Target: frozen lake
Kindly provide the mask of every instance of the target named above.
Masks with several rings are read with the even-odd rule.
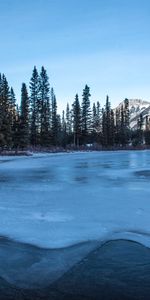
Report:
[[[34,288],[47,286],[57,280],[73,266],[107,241],[124,239],[139,242],[144,245],[150,247],[150,151],[123,151],[119,152],[100,152],[53,154],[37,154],[30,157],[0,157],[0,164],[0,277],[10,283],[22,288]],[[147,264],[148,259],[142,264]]]
[[[59,154],[38,154],[31,157],[4,157],[0,159],[0,234],[19,241],[45,248],[59,248],[83,242],[96,240],[100,242],[114,239],[125,238],[141,242],[150,247],[150,151],[122,151],[120,152],[97,152],[81,153]]]

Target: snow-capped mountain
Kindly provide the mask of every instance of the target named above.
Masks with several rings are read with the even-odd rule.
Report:
[[[147,117],[150,122],[150,103],[149,101],[145,101],[140,99],[129,99],[129,104],[130,122],[130,127],[133,129],[137,129],[137,123],[139,119],[141,114],[142,114],[143,120],[143,129],[145,129],[146,121]],[[121,108],[122,104],[123,106],[124,101],[122,101],[115,110]]]

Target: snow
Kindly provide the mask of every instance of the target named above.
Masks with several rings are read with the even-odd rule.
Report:
[[[143,116],[144,122],[143,126],[146,126],[144,125],[146,121],[146,116],[149,116],[150,114],[150,102],[148,101],[143,100],[139,99],[129,99],[129,103],[130,121],[130,127],[133,129],[137,129],[137,122],[141,113]],[[121,109],[121,107],[124,103],[124,101],[122,101],[117,107],[114,111],[115,113],[116,109]]]
[[[18,241],[50,249],[60,248],[86,241],[98,241],[102,243],[107,240],[124,238],[136,241],[150,247],[150,191],[149,187],[150,181],[150,151],[120,151],[116,152],[94,152],[54,154],[37,154],[30,157],[0,157],[0,235],[9,237]]]

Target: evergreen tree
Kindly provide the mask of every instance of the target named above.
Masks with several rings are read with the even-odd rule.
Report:
[[[148,129],[147,128],[144,132],[144,136],[145,142],[146,145],[150,145],[150,130]]]
[[[125,99],[123,104],[121,105],[120,116],[120,121],[121,119],[120,126],[120,142],[122,146],[123,144],[123,146],[128,144],[129,142],[130,136],[129,119],[129,103],[128,99]]]
[[[62,113],[61,128],[61,145],[65,148],[67,143],[67,139],[66,126],[65,113],[64,109]]]
[[[150,119],[147,114],[146,119],[146,121],[144,135],[145,144],[148,145],[150,145]]]
[[[95,102],[93,103],[92,114],[92,130],[94,133],[97,132],[97,115]]]
[[[99,101],[96,102],[98,103],[93,103],[92,118],[92,138],[93,142],[95,142],[101,144],[102,142],[102,119],[100,105]]]
[[[25,148],[29,145],[29,100],[27,88],[25,83],[22,84],[21,93],[21,99],[20,116],[20,147],[24,149]]]
[[[11,116],[10,97],[10,91],[8,83],[6,78],[4,74],[1,76],[0,77],[0,104],[1,102],[0,109],[0,116],[1,114],[0,121],[0,146],[3,148],[11,148],[12,146],[12,131]]]
[[[18,150],[21,144],[22,137],[21,136],[22,132],[21,134],[21,118],[19,108],[17,104],[16,107],[16,116],[14,121],[13,130],[13,145],[14,149]]]
[[[12,144],[14,148],[15,133],[16,131],[16,124],[17,114],[16,103],[16,99],[14,91],[12,87],[11,86],[10,93],[10,114],[11,112],[10,117],[11,126],[12,138]]]
[[[125,122],[125,143],[128,144],[130,139],[130,125],[129,127],[130,120],[129,105],[129,100],[126,98],[124,101],[124,106]]]
[[[92,131],[91,133],[92,143],[98,142],[97,141],[97,135],[98,137],[97,128],[97,112],[95,102],[93,103],[92,114],[92,123],[91,121],[92,125],[91,123],[92,127]]]
[[[67,103],[66,110],[66,130],[68,137],[70,136],[72,131],[71,128],[71,111],[69,105],[69,103]]]
[[[121,109],[121,122],[120,126],[121,124],[120,131],[120,142],[123,147],[126,143],[125,129],[125,125],[124,112],[124,108],[122,104]]]
[[[86,143],[88,142],[88,138],[89,134],[91,131],[91,117],[90,100],[90,89],[87,84],[83,90],[82,109],[82,139],[84,143]]]
[[[11,86],[10,93],[10,107],[12,111],[12,114],[14,114],[16,106],[16,99],[14,91],[12,87]]]
[[[39,92],[39,77],[38,72],[36,67],[35,65],[33,71],[32,76],[30,82],[30,97],[31,109],[30,128],[30,140],[32,145],[35,146],[38,144],[39,144],[39,138],[41,125],[40,122],[40,111]]]
[[[142,113],[141,113],[138,120],[137,125],[137,129],[142,131],[144,122]]]
[[[78,94],[76,94],[75,99],[75,100],[72,107],[74,108],[72,108],[73,114],[73,125],[74,141],[74,145],[79,146],[80,142],[81,132],[81,111],[79,99]]]
[[[112,147],[114,145],[115,139],[115,132],[114,117],[114,113],[112,109],[111,108],[110,119],[110,139],[109,143]]]
[[[145,127],[147,131],[150,130],[150,120],[147,114],[146,118],[146,122]]]
[[[61,125],[61,118],[59,114],[57,114],[56,118],[57,116],[57,132],[56,141],[56,145],[61,146],[62,146],[62,140]]]
[[[124,104],[125,118],[125,125],[126,129],[129,129],[130,113],[129,115],[129,100],[127,98],[124,100]]]
[[[50,88],[49,79],[46,71],[44,67],[42,67],[41,70],[40,76],[39,95],[40,116],[40,143],[41,145],[45,145],[47,146],[50,142],[50,94],[49,96]]]
[[[116,145],[120,145],[120,134],[121,122],[120,113],[120,109],[116,109],[115,112],[115,129],[114,127],[115,133],[115,143]]]
[[[143,133],[143,114],[140,115],[137,124],[137,130],[131,130],[130,127],[129,100],[126,98],[123,103],[114,112],[111,108],[111,104],[107,95],[105,107],[101,110],[99,101],[93,104],[92,116],[91,114],[90,103],[90,88],[86,85],[83,91],[82,105],[80,105],[78,94],[76,94],[71,110],[68,103],[67,104],[66,112],[63,111],[62,117],[61,119],[57,112],[57,103],[55,94],[53,89],[50,89],[49,79],[46,71],[43,66],[39,75],[36,67],[34,67],[30,83],[30,102],[29,99],[26,84],[22,83],[21,96],[21,105],[19,110],[16,104],[16,100],[13,88],[10,89],[6,78],[4,74],[0,75],[0,149],[25,148],[30,144],[35,146],[39,145],[43,146],[56,145],[66,147],[67,144],[78,146],[82,144],[93,143],[100,143],[106,147],[115,145],[124,146],[128,145],[131,138],[134,146],[143,144],[144,142],[149,145],[150,143],[150,125],[148,115],[146,117],[145,129]]]
[[[2,127],[4,115],[3,99],[2,94],[2,76],[0,72],[0,151],[3,145],[4,140],[4,136],[2,131]]]
[[[96,129],[99,134],[102,130],[102,123],[100,122],[102,122],[101,118],[101,114],[100,103],[101,102],[97,101],[96,108]]]
[[[143,128],[144,122],[142,113],[141,113],[137,122],[137,129],[135,133],[134,131],[133,137],[136,133],[136,135],[134,138],[133,143],[136,147],[136,145],[140,145],[143,144],[144,134],[143,132]]]
[[[109,102],[109,98],[107,95],[106,100],[105,109],[103,111],[103,118],[102,116],[103,120],[102,122],[103,126],[102,125],[103,129],[103,142],[104,146],[107,146],[105,147],[112,145],[112,127],[111,129],[112,124],[111,107],[110,100]]]
[[[57,105],[56,96],[55,96],[53,88],[51,90],[51,95],[52,111],[52,124],[51,133],[52,143],[53,145],[57,145],[58,139],[58,125],[57,110]]]

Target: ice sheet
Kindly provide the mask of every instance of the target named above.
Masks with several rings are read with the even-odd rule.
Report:
[[[4,157],[0,158],[0,235],[7,236],[16,240],[46,248],[60,248],[75,244],[84,241],[96,240],[103,241],[111,239],[126,238],[140,242],[150,247],[150,151],[119,151],[117,152],[99,152],[56,154],[37,154],[30,157]]]

